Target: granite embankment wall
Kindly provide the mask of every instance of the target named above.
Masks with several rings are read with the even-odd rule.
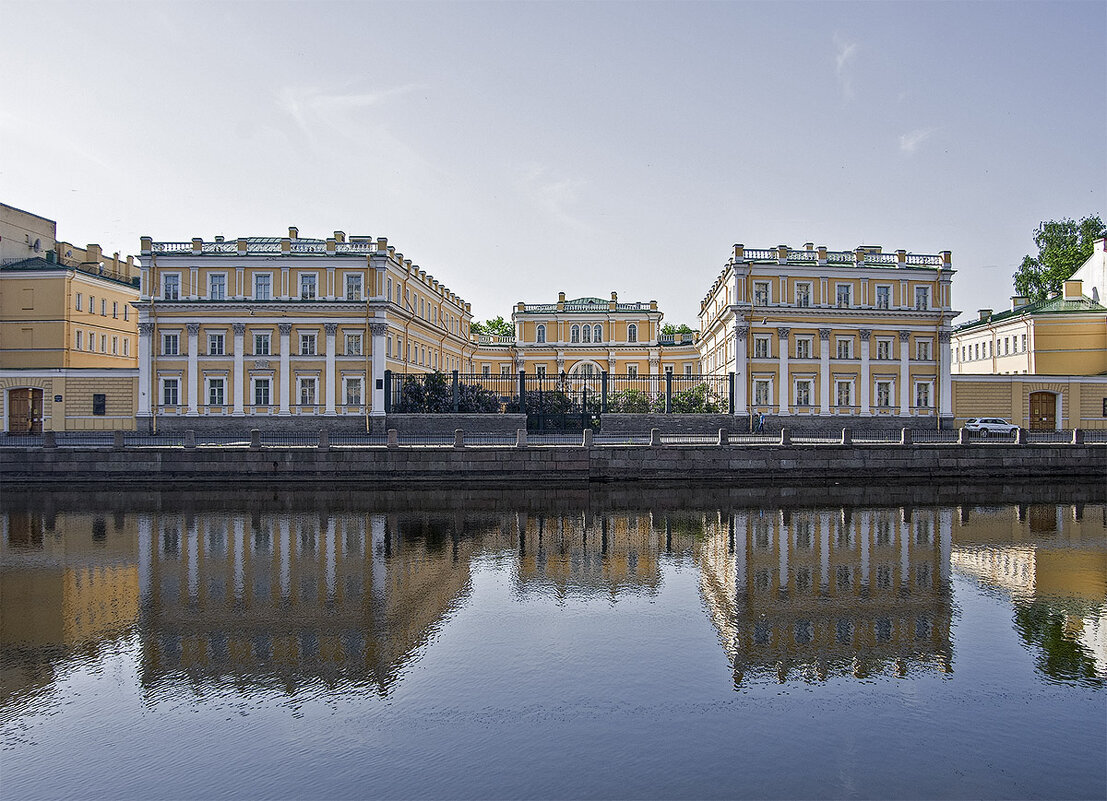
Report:
[[[302,448],[266,447],[255,450],[228,447],[103,449],[87,448],[5,448],[0,455],[0,482],[110,485],[171,482],[246,485],[303,482],[385,485],[416,481],[463,483],[560,481],[695,480],[816,484],[832,481],[877,483],[1068,478],[1107,482],[1107,445],[1024,445],[992,443],[967,445],[718,445],[487,447]]]

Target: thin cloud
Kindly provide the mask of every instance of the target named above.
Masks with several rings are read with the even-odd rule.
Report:
[[[834,38],[835,50],[835,63],[836,75],[840,90],[846,98],[853,98],[852,71],[850,67],[856,56],[858,49],[858,43],[845,41],[839,34],[835,33]]]
[[[519,181],[519,185],[524,194],[561,226],[579,230],[590,229],[589,225],[573,213],[572,208],[576,204],[587,183],[580,179],[552,175],[548,168],[538,165],[531,165],[522,171]]]
[[[900,134],[899,141],[900,150],[907,154],[912,154],[927,140],[938,130],[932,126],[931,128],[917,129],[908,133]]]
[[[378,91],[345,93],[328,93],[314,87],[294,86],[283,86],[277,94],[277,106],[291,118],[305,135],[311,136],[322,125],[347,136],[356,134],[357,127],[351,118],[356,111],[382,104],[386,100],[409,92],[414,85],[408,85]]]

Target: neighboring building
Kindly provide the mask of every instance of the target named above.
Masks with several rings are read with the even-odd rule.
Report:
[[[341,231],[326,239],[301,238],[294,226],[284,238],[195,239],[182,243],[142,241],[143,277],[139,313],[140,342],[138,423],[140,430],[220,425],[232,418],[250,417],[252,426],[266,420],[323,418],[365,430],[369,416],[384,416],[384,373],[466,369],[475,349],[470,332],[470,305],[397,251],[384,238],[348,237]]]
[[[0,265],[0,402],[3,412],[3,431],[11,433],[35,433],[43,431],[125,429],[134,428],[135,384],[137,373],[137,316],[132,304],[138,297],[137,270],[131,257],[121,261],[119,252],[105,259],[98,244],[81,248],[55,239],[56,222],[0,203],[0,243],[3,255]]]
[[[853,251],[832,251],[808,243],[801,251],[782,246],[769,250],[752,250],[739,245],[701,303],[699,349],[706,374],[736,373],[735,414],[757,413],[798,418],[791,425],[822,425],[843,418],[863,418],[862,425],[932,426],[952,418],[949,352],[950,322],[957,313],[951,309],[952,262],[948,250],[933,256],[883,252],[879,246],[862,246]]]

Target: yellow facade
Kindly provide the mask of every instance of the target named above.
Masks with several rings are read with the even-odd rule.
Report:
[[[973,417],[999,417],[1030,430],[1107,429],[1107,376],[1047,376],[1031,375],[957,375],[953,381],[953,405],[957,425]]]

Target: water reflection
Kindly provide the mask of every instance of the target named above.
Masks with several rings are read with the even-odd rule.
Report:
[[[422,495],[186,496],[118,496],[102,513],[88,496],[7,496],[1,520],[3,708],[11,709],[49,686],[65,662],[137,632],[142,687],[152,697],[184,682],[196,688],[215,682],[293,692],[306,684],[354,686],[385,697],[473,592],[474,569],[508,571],[515,598],[616,602],[624,598],[658,596],[670,566],[695,567],[703,605],[732,667],[734,685],[875,676],[948,675],[955,670],[953,572],[1010,595],[1014,627],[1044,675],[1060,681],[1102,682],[1107,672],[1107,508],[1102,503],[972,506],[899,499],[832,505],[827,498],[781,497],[760,505],[748,496],[690,490],[647,498],[610,489],[602,493],[438,497],[432,505]]]

